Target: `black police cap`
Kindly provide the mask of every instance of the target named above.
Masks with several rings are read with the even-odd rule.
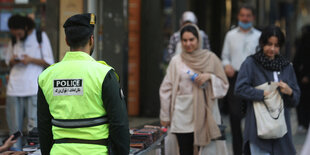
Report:
[[[96,24],[96,18],[94,14],[90,13],[87,13],[83,14],[79,14],[72,16],[66,20],[66,21],[63,26],[65,29],[70,27],[81,26],[82,26],[89,29],[93,30],[94,28],[95,22]]]
[[[83,39],[90,36],[92,33],[93,35],[94,27],[94,26],[96,22],[96,18],[94,14],[88,13],[84,13],[86,14],[78,14],[71,17],[67,19],[63,26],[65,29],[66,37],[75,42]]]

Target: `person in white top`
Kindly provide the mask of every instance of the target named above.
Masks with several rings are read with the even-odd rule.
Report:
[[[38,90],[37,78],[44,68],[54,63],[51,45],[47,36],[44,32],[37,35],[34,22],[31,18],[19,15],[14,15],[9,18],[8,25],[12,35],[12,39],[5,53],[5,62],[11,68],[7,85],[6,100],[6,114],[8,126],[11,134],[18,130],[23,131],[23,122],[24,116],[27,116],[27,130],[29,131],[37,126],[37,118],[36,114],[37,104],[37,99],[36,95]],[[18,150],[20,150],[22,146],[22,139],[20,138],[14,146]],[[25,110],[26,114],[23,114]]]
[[[235,155],[242,154],[242,139],[241,124],[241,120],[243,116],[242,111],[242,100],[233,94],[233,90],[238,72],[242,63],[246,58],[248,56],[255,53],[258,42],[261,32],[253,27],[254,15],[254,9],[248,5],[244,5],[240,7],[238,15],[238,27],[231,30],[226,34],[225,38],[221,57],[225,72],[228,77],[230,86],[225,101],[228,102],[228,108],[229,112],[233,143],[233,151]]]

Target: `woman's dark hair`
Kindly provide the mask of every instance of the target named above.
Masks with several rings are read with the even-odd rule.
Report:
[[[31,30],[31,29],[35,28],[35,24],[33,20],[30,18],[26,16],[22,16],[18,14],[11,16],[8,21],[8,27],[11,29],[21,29],[26,30],[27,27],[27,30]]]
[[[265,45],[269,43],[268,42],[269,38],[273,36],[277,38],[278,40],[279,47],[281,47],[285,42],[285,37],[283,33],[279,27],[272,25],[270,26],[266,26],[268,27],[264,28],[259,39],[259,50],[262,50]]]
[[[184,26],[181,30],[181,35],[180,36],[182,41],[182,37],[184,33],[185,32],[191,32],[199,41],[199,36],[196,28],[192,25],[188,25]]]

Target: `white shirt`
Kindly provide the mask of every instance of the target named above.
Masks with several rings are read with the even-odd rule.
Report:
[[[245,33],[240,30],[240,26],[231,30],[227,33],[225,38],[222,53],[222,57],[221,55],[223,65],[231,65],[235,69],[233,70],[239,71],[241,65],[246,58],[248,56],[255,53],[257,47],[259,42],[259,38],[261,34],[261,32],[254,28],[251,28],[250,32]]]
[[[38,90],[37,77],[38,79],[39,74],[43,71],[43,67],[32,63],[26,65],[19,63],[12,67],[10,72],[9,79],[7,87],[7,95],[12,96],[29,96],[36,95]],[[26,54],[31,57],[38,59],[42,59],[39,44],[37,40],[36,33],[35,29],[33,32],[28,36],[24,42],[17,42],[13,48],[11,42],[6,51],[5,56],[5,60],[7,65],[9,65],[10,58],[15,54],[19,57],[22,58],[23,55]],[[47,36],[45,32],[42,32],[42,49],[43,59],[49,64],[53,64],[54,62],[51,45]]]

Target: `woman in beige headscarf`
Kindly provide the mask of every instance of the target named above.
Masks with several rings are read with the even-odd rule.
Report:
[[[161,106],[160,115],[161,125],[170,127],[169,132],[176,135],[179,146],[180,155],[187,154],[193,154],[194,145],[200,147],[200,154],[204,154],[207,152],[214,152],[211,154],[220,154],[222,155],[227,153],[225,142],[221,145],[214,141],[213,140],[221,136],[218,124],[221,124],[221,118],[218,107],[217,98],[223,97],[226,93],[228,89],[228,82],[220,61],[218,57],[210,51],[201,49],[201,38],[198,27],[192,24],[188,24],[181,28],[181,36],[182,50],[181,54],[174,56],[171,61],[167,69],[167,73],[160,87],[160,94]],[[191,77],[187,72],[199,74],[192,82]],[[201,89],[201,87],[206,83],[206,87]],[[204,91],[206,95],[206,99],[204,96]]]

